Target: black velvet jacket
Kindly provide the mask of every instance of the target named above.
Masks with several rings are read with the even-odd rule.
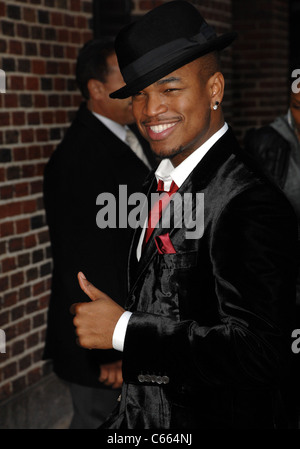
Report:
[[[186,239],[186,228],[156,229],[138,264],[136,264],[136,249],[140,230],[136,231],[131,248],[129,271],[129,293],[126,308],[133,312],[128,325],[123,352],[123,372],[124,382],[120,407],[104,426],[111,428],[200,428],[204,429],[225,428],[276,428],[282,426],[284,413],[280,397],[280,389],[290,351],[290,314],[295,300],[296,250],[297,230],[294,212],[281,192],[255,168],[255,163],[241,152],[230,129],[210,150],[179,189],[179,193],[192,192],[204,192],[204,233],[200,239]],[[168,232],[177,254],[159,254],[154,237]]]

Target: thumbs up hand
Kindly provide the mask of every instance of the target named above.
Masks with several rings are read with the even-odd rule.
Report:
[[[107,295],[99,290],[90,283],[81,272],[77,274],[80,287],[92,301],[85,303],[76,303],[71,306],[70,311],[75,316],[73,320],[78,338],[78,342],[82,347],[92,349],[112,349],[112,338],[115,327],[120,317],[125,310]]]

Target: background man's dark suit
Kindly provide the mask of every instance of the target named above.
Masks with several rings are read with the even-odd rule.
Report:
[[[268,428],[281,421],[278,387],[290,350],[289,318],[287,314],[295,300],[295,258],[296,226],[294,214],[283,195],[252,166],[243,160],[243,156],[230,129],[209,151],[180,188],[178,193],[203,192],[205,204],[204,215],[204,235],[199,239],[186,239],[186,228],[156,229],[144,251],[140,261],[136,266],[136,249],[140,233],[136,232],[130,255],[130,291],[125,308],[134,312],[129,321],[125,339],[123,357],[123,388],[119,419],[110,426],[133,428]],[[168,233],[177,254],[159,254],[154,240],[155,236]],[[167,384],[163,382],[162,376],[167,376]]]
[[[95,283],[100,283],[106,292],[114,297],[122,304],[126,294],[126,264],[132,229],[99,229],[96,224],[96,215],[99,209],[96,203],[96,197],[103,192],[111,192],[117,199],[119,192],[119,185],[123,184],[127,185],[129,195],[141,189],[142,182],[149,171],[145,165],[126,144],[119,139],[89,111],[84,103],[80,108],[64,139],[52,156],[45,170],[44,195],[53,253],[54,267],[47,336],[44,357],[52,359],[55,373],[64,380],[92,387],[104,387],[99,382],[99,365],[120,359],[121,354],[116,351],[91,351],[83,349],[76,344],[73,322],[69,309],[75,298],[80,301],[88,300],[76,281],[78,271],[84,270]],[[146,150],[148,145],[143,140],[143,144]]]

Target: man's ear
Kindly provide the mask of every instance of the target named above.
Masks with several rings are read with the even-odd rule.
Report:
[[[216,104],[216,101],[219,105],[221,103],[224,95],[224,92],[225,82],[223,74],[220,72],[216,72],[209,80],[210,89],[211,101],[212,106]]]
[[[89,91],[90,98],[96,100],[103,98],[104,90],[103,84],[101,81],[94,79],[90,79],[87,84],[87,87]]]

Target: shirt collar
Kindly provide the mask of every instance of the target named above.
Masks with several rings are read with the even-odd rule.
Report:
[[[192,153],[180,164],[179,164],[175,169],[170,159],[163,159],[159,165],[155,173],[156,178],[157,182],[160,178],[164,183],[164,190],[169,192],[172,181],[174,181],[179,188],[187,178],[192,171],[201,160],[204,156],[209,150],[225,133],[228,129],[228,124],[225,122],[223,126],[214,134],[203,144],[196,150]]]
[[[92,111],[93,115],[97,118],[112,132],[121,140],[125,142],[126,137],[126,133],[127,127],[123,126],[120,124],[106,117]]]

